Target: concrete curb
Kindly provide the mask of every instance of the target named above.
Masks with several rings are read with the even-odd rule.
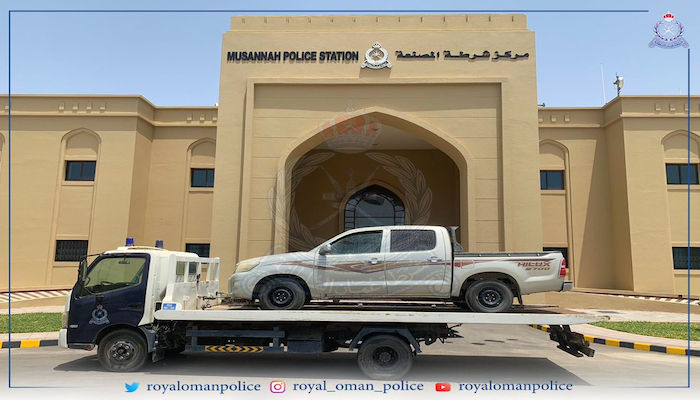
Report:
[[[46,339],[44,340],[30,340],[8,341],[3,341],[1,347],[2,349],[9,348],[31,348],[51,346],[58,346],[58,339]]]
[[[657,352],[671,354],[687,356],[687,355],[700,357],[700,350],[683,348],[681,347],[655,345],[639,342],[633,342],[604,338],[600,338],[588,335],[583,335],[585,340],[591,343],[600,344],[615,347],[627,348],[637,350]],[[547,325],[537,325],[531,324],[530,326],[541,331],[550,332],[550,327]]]

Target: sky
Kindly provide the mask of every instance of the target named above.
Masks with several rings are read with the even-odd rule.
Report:
[[[4,0],[0,6],[0,93],[8,93],[10,84],[12,93],[47,94],[140,94],[158,106],[210,106],[218,102],[220,58],[222,34],[229,29],[231,15],[427,13],[465,12],[472,13],[520,12],[527,15],[529,28],[536,33],[538,88],[538,102],[547,106],[582,107],[600,106],[609,101],[615,96],[615,72],[624,77],[623,95],[687,94],[687,49],[668,50],[647,47],[653,36],[653,26],[669,10],[685,27],[684,38],[698,49],[691,56],[691,94],[696,93],[700,74],[700,1],[619,1],[439,1],[392,0],[333,3],[326,1],[180,1],[64,1]],[[225,10],[211,13],[158,13],[12,12],[8,30],[9,10],[71,10]],[[644,10],[649,12],[561,12],[564,10]],[[8,32],[11,36],[11,76],[8,81]],[[561,10],[557,12],[534,12],[534,10]],[[302,10],[325,10],[316,13]]]

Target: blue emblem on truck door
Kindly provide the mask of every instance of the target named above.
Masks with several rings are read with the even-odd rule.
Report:
[[[104,309],[103,305],[100,304],[93,310],[92,315],[92,319],[88,322],[91,324],[99,325],[108,324],[109,322],[108,317],[107,319],[108,312]]]

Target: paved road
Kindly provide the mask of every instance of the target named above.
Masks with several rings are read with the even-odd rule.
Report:
[[[423,399],[435,395],[435,382],[452,382],[452,392],[458,391],[458,383],[494,382],[527,383],[557,381],[562,384],[574,384],[573,392],[588,396],[594,394],[606,398],[616,393],[645,398],[648,390],[628,388],[656,386],[687,386],[687,357],[594,345],[595,358],[576,358],[558,350],[545,333],[526,326],[474,325],[458,329],[465,338],[452,340],[446,345],[436,344],[424,347],[424,353],[417,357],[412,370],[403,380],[413,383],[423,382],[425,390],[411,394]],[[72,389],[22,389],[22,393],[62,398],[79,391],[86,395],[98,393],[110,398],[124,393],[124,383],[140,382],[139,394],[147,395],[147,384],[160,384],[225,383],[232,384],[243,380],[246,385],[259,384],[261,392],[242,397],[257,398],[269,395],[270,380],[284,380],[287,386],[286,397],[309,398],[307,394],[293,388],[294,384],[322,384],[326,379],[326,388],[332,388],[339,383],[372,383],[358,369],[353,355],[345,351],[315,356],[220,354],[185,354],[149,365],[138,373],[119,374],[103,372],[94,352],[46,348],[12,350],[12,386],[44,386],[67,387]],[[1,350],[0,373],[6,384],[8,369],[8,350]],[[693,381],[700,382],[700,358],[693,356],[691,368]],[[389,392],[394,395],[409,396],[406,392]],[[183,396],[188,393],[181,392],[169,395]],[[382,383],[374,383],[383,392]]]

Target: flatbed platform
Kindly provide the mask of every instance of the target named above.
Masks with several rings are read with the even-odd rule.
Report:
[[[154,318],[163,321],[199,321],[222,322],[300,322],[353,323],[393,323],[426,324],[444,323],[449,324],[526,324],[549,325],[574,325],[606,320],[606,316],[584,314],[556,307],[529,307],[515,308],[510,312],[494,314],[469,312],[450,305],[426,305],[422,307],[411,307],[407,310],[408,305],[390,304],[375,304],[367,307],[363,302],[362,307],[355,305],[321,305],[313,304],[301,310],[276,311],[272,310],[261,310],[251,306],[218,306],[203,310],[157,310]]]

